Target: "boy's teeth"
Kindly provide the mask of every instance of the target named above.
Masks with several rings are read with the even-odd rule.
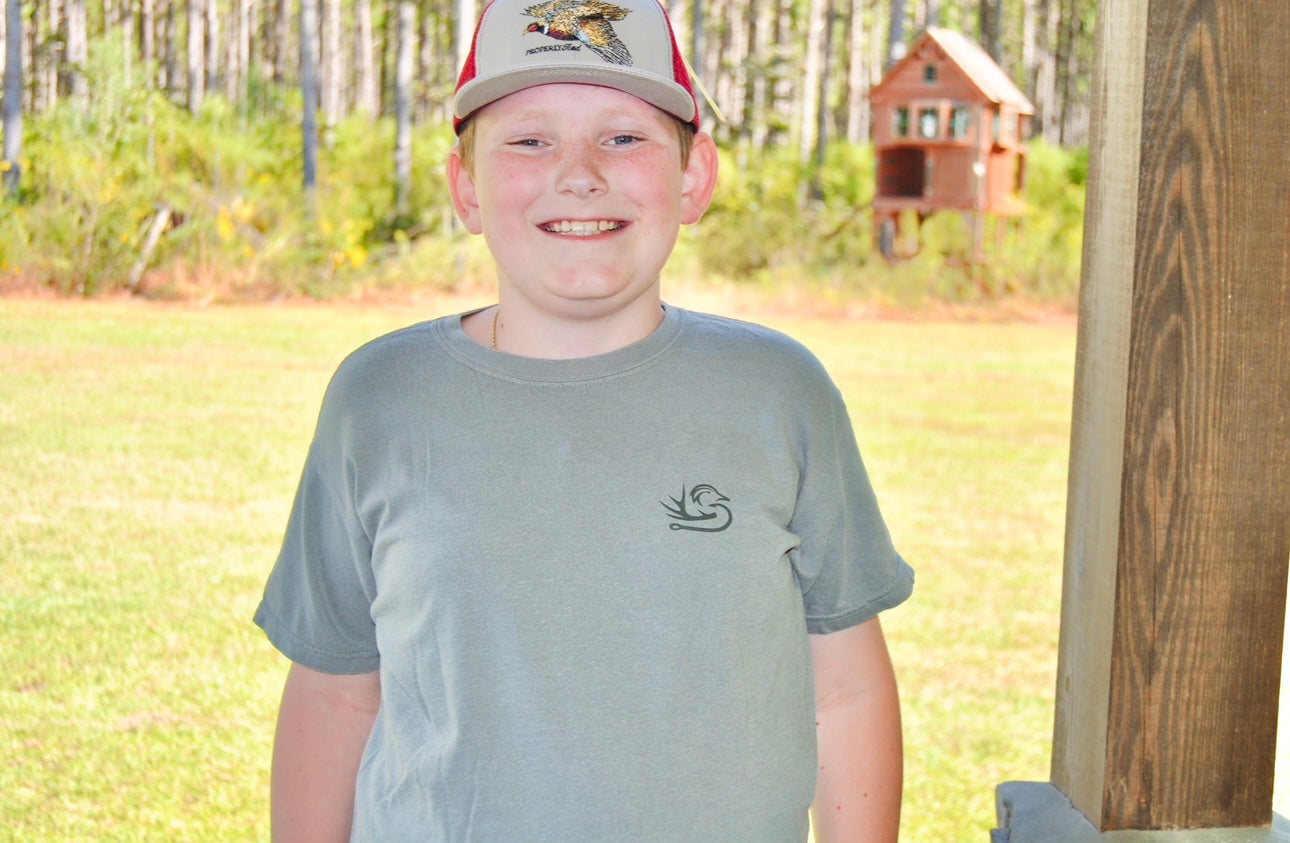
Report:
[[[619,227],[619,223],[607,220],[593,221],[573,221],[565,220],[548,226],[548,230],[557,233],[578,236],[588,236],[615,229]]]

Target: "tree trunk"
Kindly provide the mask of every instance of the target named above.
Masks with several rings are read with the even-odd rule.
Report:
[[[204,90],[203,19],[201,0],[188,0],[187,74],[187,104],[189,112],[195,115],[200,109],[204,95]]]
[[[241,30],[244,21],[243,6],[248,0],[230,0],[232,8],[227,23],[224,53],[224,67],[221,75],[225,99],[233,106],[239,102],[238,92],[241,69],[240,52]]]
[[[1059,50],[1060,98],[1057,142],[1064,145],[1067,139],[1071,114],[1072,75],[1078,65],[1075,35],[1077,30],[1079,9],[1077,0],[1070,0],[1068,9],[1064,10],[1062,26],[1061,50]]]
[[[864,0],[851,0],[846,31],[847,40],[846,105],[844,136],[849,144],[863,143],[869,137],[869,111],[867,97],[869,86],[865,53],[866,31],[864,13]]]
[[[138,22],[139,48],[142,71],[142,84],[145,89],[151,90],[155,83],[153,66],[155,58],[155,21],[154,0],[140,0],[140,8]]]
[[[289,78],[288,67],[291,50],[289,49],[291,32],[289,4],[288,0],[273,0],[273,14],[272,35],[270,39],[271,55],[271,65],[270,78],[276,83],[283,83]]]
[[[979,7],[979,23],[981,44],[988,54],[998,63],[1002,64],[1001,26],[1000,28],[1001,7],[1000,0],[980,0]]]
[[[166,0],[164,23],[163,44],[164,53],[162,67],[165,78],[164,83],[164,89],[170,98],[177,98],[179,90],[179,76],[177,64],[176,19],[175,0]]]
[[[244,110],[249,107],[250,89],[250,81],[252,74],[253,53],[252,49],[257,13],[257,7],[252,0],[239,0],[239,38],[238,61],[240,72],[239,83],[236,96]]]
[[[320,24],[320,54],[319,73],[321,104],[324,128],[324,142],[329,148],[334,140],[334,130],[341,116],[342,57],[340,48],[341,38],[341,0],[322,0]]]
[[[798,162],[804,166],[809,165],[818,134],[817,113],[820,106],[820,94],[823,83],[823,67],[829,0],[810,0],[807,22],[805,48],[800,93],[801,109],[798,115]]]
[[[1055,118],[1057,114],[1057,49],[1060,15],[1054,11],[1055,0],[1039,0],[1039,14],[1044,23],[1039,35],[1039,50],[1034,91],[1035,97],[1036,115],[1044,141],[1056,143],[1059,135]]]
[[[44,95],[36,97],[35,111],[52,110],[58,99],[58,62],[52,54],[52,49],[32,50],[32,63],[42,84],[39,86]],[[46,0],[47,28],[42,39],[44,48],[52,48],[60,36],[62,25],[58,0]]]
[[[219,60],[220,52],[219,47],[221,35],[220,24],[218,12],[218,0],[205,0],[206,6],[205,76],[205,91],[210,92],[218,92],[220,71]]]
[[[383,0],[383,8],[380,15],[381,23],[379,46],[377,53],[378,85],[382,113],[389,113],[389,99],[393,94],[393,87],[391,75],[393,72],[392,65],[397,53],[397,34],[396,30],[397,14],[390,5],[398,0]]]
[[[413,0],[399,0],[397,15],[397,35],[395,71],[395,112],[396,128],[394,158],[395,170],[395,209],[397,215],[402,216],[408,212],[411,181],[412,141],[412,80],[414,59],[415,7]]]
[[[437,48],[439,26],[426,14],[422,14],[422,7],[427,0],[413,0],[413,11],[415,23],[413,30],[413,67],[411,77],[412,107],[410,119],[413,124],[430,119],[431,109],[429,83],[439,77],[438,71],[442,64],[434,60],[446,53]]]
[[[316,186],[316,169],[318,134],[317,129],[318,94],[316,65],[317,15],[317,0],[301,0],[300,6],[299,45],[300,83],[303,101],[302,118],[302,154],[303,186],[307,193],[312,194]]]
[[[379,104],[376,78],[371,7],[371,0],[354,0],[355,23],[353,61],[356,76],[354,103],[355,109],[371,120],[375,120],[379,112]]]
[[[69,96],[76,110],[83,114],[88,106],[88,85],[85,74],[88,55],[85,0],[68,0],[66,10],[66,51],[63,69],[63,88]]]
[[[941,12],[941,4],[940,0],[927,0],[924,13],[924,27],[936,27],[940,26]]]
[[[689,59],[696,70],[703,66],[706,44],[705,0],[690,0],[687,20],[689,28]]]
[[[904,57],[907,47],[905,40],[905,0],[891,0],[886,56],[884,70],[888,70]]]
[[[743,87],[745,83],[747,58],[743,52],[747,42],[746,29],[749,24],[748,13],[735,7],[731,0],[718,0],[723,5],[718,10],[718,19],[726,23],[720,29],[720,40],[717,50],[711,50],[716,65],[709,71],[715,74],[706,81],[708,89],[718,107],[728,108],[729,104],[743,101]],[[722,140],[730,139],[732,127],[727,123],[717,123],[715,121],[709,125],[711,131],[718,132]]]
[[[135,43],[135,12],[132,4],[125,4],[120,13],[117,23],[124,61],[125,88],[132,90],[134,86],[133,73],[136,60]],[[145,78],[143,86],[145,90],[151,86]]]
[[[5,0],[5,45],[3,123],[3,171],[0,178],[5,196],[16,197],[20,183],[21,172],[20,165],[22,146],[22,92],[23,20],[20,0]]]
[[[740,137],[750,141],[753,149],[760,150],[762,145],[767,75],[767,13],[763,4],[766,0],[748,0],[749,24],[746,34],[745,60],[742,64],[744,77],[743,98],[739,104],[738,132]]]
[[[712,130],[719,130],[722,141],[732,141],[742,136],[744,111],[749,96],[748,91],[751,78],[755,72],[749,52],[751,33],[757,12],[757,4],[751,0],[742,0],[740,9],[734,10],[728,15],[729,23],[723,33],[722,57],[726,70],[722,75],[718,90],[713,92],[714,99],[723,110],[725,121],[720,124],[708,124]]]
[[[817,88],[815,99],[815,127],[810,184],[810,199],[817,202],[822,200],[824,195],[820,177],[824,165],[829,136],[829,115],[828,86],[832,62],[832,35],[835,15],[833,0],[824,0],[822,35],[819,47],[819,64]]]
[[[453,44],[454,75],[459,73],[468,53],[475,23],[478,16],[475,0],[454,0],[456,8],[455,19],[456,26]]]
[[[766,55],[771,56],[771,72],[768,79],[766,107],[760,119],[767,124],[764,137],[764,146],[770,148],[778,145],[784,133],[784,128],[792,124],[786,119],[775,119],[782,103],[792,103],[796,100],[795,90],[799,80],[794,74],[795,54],[786,46],[795,42],[794,25],[796,12],[791,2],[783,0],[771,0],[774,4],[771,14],[773,23]]]
[[[1037,37],[1037,30],[1035,12],[1036,0],[1023,0],[1022,11],[1023,18],[1022,26],[1021,60],[1023,84],[1023,90],[1027,92],[1033,104],[1038,52],[1036,41]]]

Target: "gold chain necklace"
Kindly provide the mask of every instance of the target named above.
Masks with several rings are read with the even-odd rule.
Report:
[[[500,307],[496,307],[494,313],[491,326],[491,341],[490,346],[491,350],[496,351],[497,349],[497,335],[498,319],[500,311]]]

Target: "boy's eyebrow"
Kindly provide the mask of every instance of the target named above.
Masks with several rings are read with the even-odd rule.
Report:
[[[654,125],[653,121],[639,115],[626,111],[596,112],[596,117],[603,123],[602,129],[606,131],[618,131],[629,130],[642,132],[655,128],[660,132],[665,130],[666,124]],[[560,125],[564,123],[562,115],[543,109],[535,109],[529,112],[523,112],[509,117],[504,125],[504,131],[510,132],[515,131],[521,132],[545,128],[553,124]]]

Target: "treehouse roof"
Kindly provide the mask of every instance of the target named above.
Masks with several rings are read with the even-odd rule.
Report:
[[[929,26],[919,37],[905,56],[893,66],[880,82],[871,89],[870,98],[876,98],[891,80],[916,72],[917,66],[927,61],[929,49],[954,64],[985,100],[993,103],[1011,105],[1023,114],[1034,114],[1034,106],[1009,77],[982,47],[961,32]]]

